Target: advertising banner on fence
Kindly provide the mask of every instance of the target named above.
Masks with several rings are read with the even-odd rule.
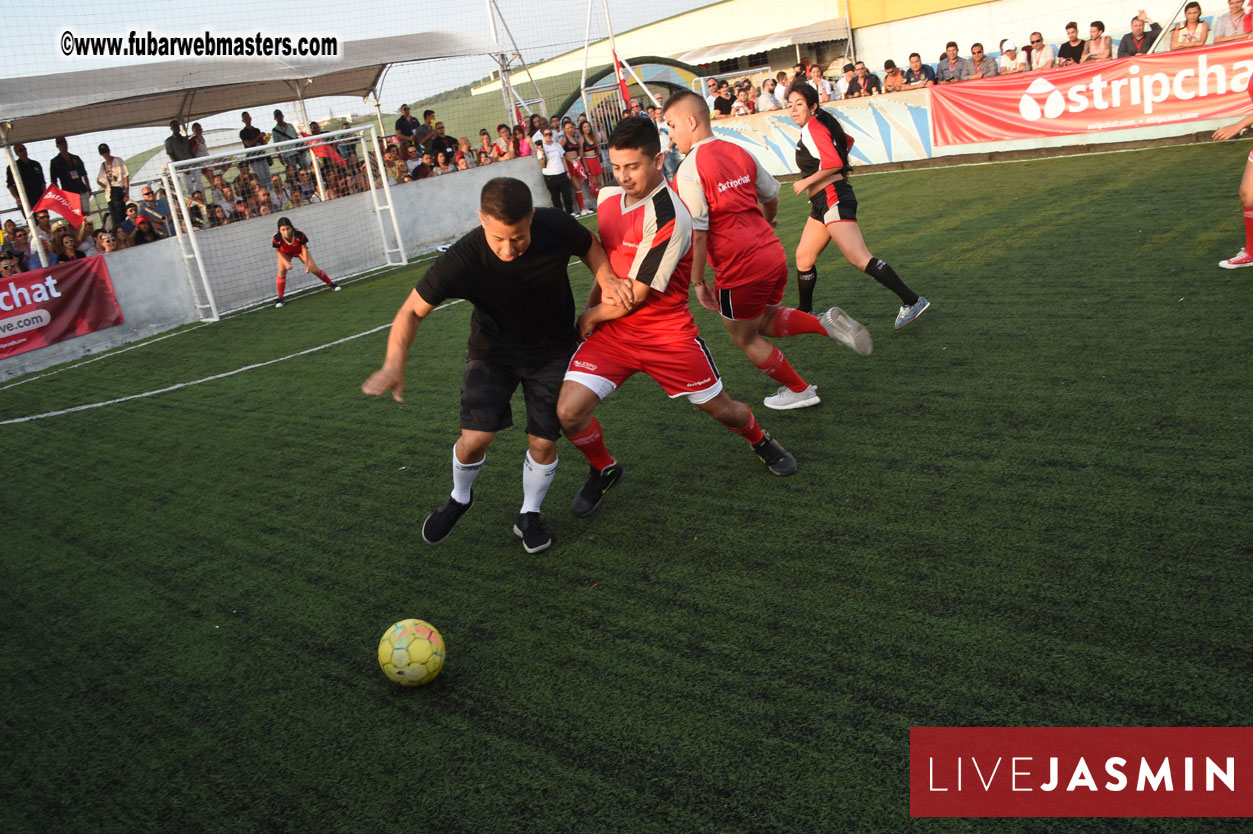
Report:
[[[1246,41],[1213,47],[1085,64],[1060,69],[1010,75],[931,88],[933,141],[937,145],[954,145],[1154,126],[1166,123],[1237,117],[1253,111],[1253,102],[1247,93],[1253,71],[1253,56]]]
[[[0,359],[12,356],[122,323],[123,319],[103,255],[86,258],[0,278]]]

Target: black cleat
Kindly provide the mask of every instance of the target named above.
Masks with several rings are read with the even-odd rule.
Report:
[[[536,512],[520,513],[512,531],[522,539],[525,551],[530,554],[538,553],[550,547],[552,543],[552,538],[542,525],[540,513]]]
[[[614,486],[622,480],[625,474],[625,467],[621,464],[616,462],[602,470],[598,470],[592,467],[588,479],[572,501],[571,510],[576,517],[586,517],[592,514],[602,503],[607,492]]]
[[[753,451],[768,468],[771,473],[777,476],[787,476],[797,473],[797,463],[794,457],[766,432],[762,440],[752,446]]]
[[[473,494],[471,493],[470,502],[463,504],[450,497],[443,505],[429,515],[424,521],[421,532],[423,540],[429,544],[437,544],[443,541],[451,532],[458,521],[473,504]]]

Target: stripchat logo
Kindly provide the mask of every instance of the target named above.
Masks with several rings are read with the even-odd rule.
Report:
[[[1187,101],[1246,90],[1253,67],[1253,60],[1236,61],[1230,68],[1222,64],[1210,64],[1208,55],[1200,53],[1195,64],[1172,74],[1164,72],[1143,72],[1140,63],[1132,63],[1126,70],[1126,76],[1108,80],[1101,73],[1085,81],[1060,88],[1046,78],[1036,78],[1019,99],[1018,113],[1028,122],[1057,118],[1065,113],[1077,114],[1088,110],[1101,111],[1128,106],[1140,107],[1145,115],[1151,115],[1156,105],[1170,100]]]

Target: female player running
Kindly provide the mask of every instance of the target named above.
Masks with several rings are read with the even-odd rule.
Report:
[[[1232,269],[1253,266],[1253,151],[1251,151],[1239,186],[1239,195],[1243,209],[1243,215],[1246,234],[1246,245],[1234,256],[1219,263],[1221,268]],[[1241,120],[1216,130],[1213,135],[1213,140],[1226,141],[1234,137],[1246,128],[1253,126],[1253,114]],[[1251,75],[1247,94],[1253,99],[1253,77]]]
[[[296,229],[287,217],[281,217],[278,222],[278,230],[272,239],[272,245],[277,251],[277,274],[276,281],[277,295],[276,308],[283,308],[284,298],[287,272],[292,268],[292,258],[297,258],[302,261],[308,273],[317,277],[336,292],[341,289],[317,265],[308,250],[308,238],[304,233]]]
[[[865,272],[901,298],[901,306],[895,321],[895,330],[908,325],[929,307],[929,301],[908,288],[886,262],[873,256],[866,246],[856,220],[857,201],[848,179],[851,168],[847,155],[850,142],[836,118],[819,106],[818,92],[811,86],[802,82],[791,87],[786,98],[790,118],[802,129],[795,156],[802,178],[792,184],[796,194],[808,194],[812,208],[795,255],[801,311],[811,312],[817,258],[833,239],[850,264]]]

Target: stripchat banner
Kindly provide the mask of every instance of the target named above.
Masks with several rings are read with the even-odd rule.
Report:
[[[52,266],[46,269],[36,269],[0,279],[0,360],[122,323],[123,317],[115,295],[104,257],[99,255]]]
[[[1253,54],[1245,41],[1217,46],[1083,64],[1058,69],[1019,73],[957,84],[930,86],[933,140],[935,145],[955,145],[1146,127],[1169,123],[1236,117],[1253,111],[1253,101],[1250,97],[1250,79],[1253,74]]]

